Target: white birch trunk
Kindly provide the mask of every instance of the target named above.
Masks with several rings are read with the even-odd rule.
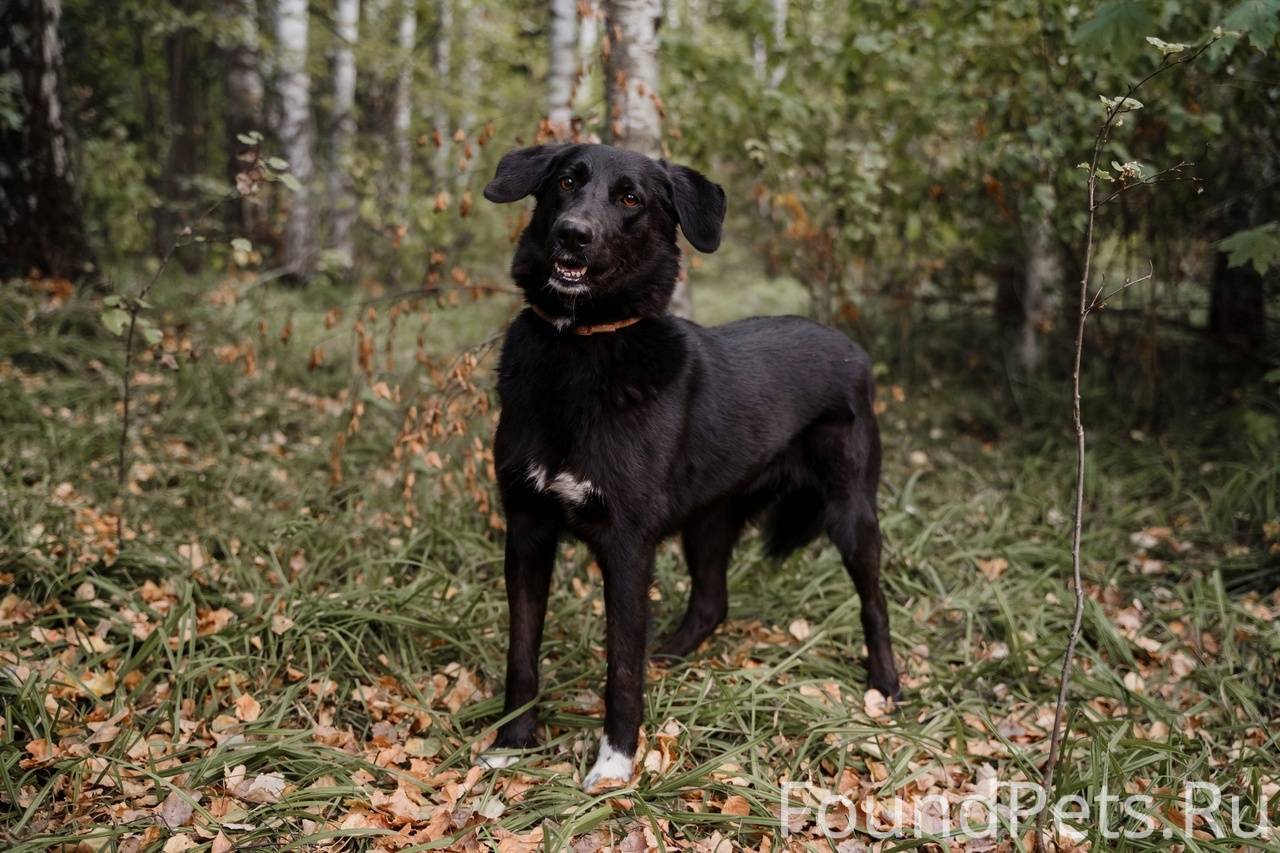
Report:
[[[337,46],[334,57],[333,104],[333,124],[331,132],[331,160],[329,172],[329,190],[331,214],[330,227],[330,246],[343,255],[343,263],[349,267],[354,264],[355,250],[352,228],[355,217],[354,189],[351,174],[351,156],[356,127],[354,107],[357,73],[355,50],[357,44],[360,0],[336,0],[334,23]]]
[[[229,66],[226,81],[227,95],[228,181],[234,183],[235,178],[248,164],[240,157],[253,147],[241,141],[239,137],[254,131],[263,132],[263,106],[265,90],[261,68],[261,46],[257,23],[257,0],[229,0],[224,9],[232,36],[228,50]],[[243,198],[237,203],[236,222],[246,235],[256,238],[265,224],[265,211],[261,202],[253,198]]]
[[[773,41],[772,48],[778,55],[786,49],[786,31],[789,6],[788,0],[772,0],[773,24]],[[785,76],[786,66],[784,59],[779,55],[777,61],[769,76],[769,85],[771,89],[777,89]]]
[[[598,57],[599,10],[597,0],[580,0],[578,7],[578,69],[574,84],[574,112],[580,114],[590,109],[596,101],[594,68]]]
[[[661,0],[605,0],[606,34],[610,43],[608,68],[606,72],[611,140],[614,144],[655,157],[662,157],[661,113],[658,102],[659,73],[657,28],[662,12]],[[689,317],[692,311],[692,301],[686,273],[682,270],[669,308],[676,316]]]
[[[310,102],[310,78],[307,65],[308,29],[308,0],[278,0],[275,25],[279,57],[278,61],[277,90],[280,103],[280,123],[278,133],[289,169],[300,185],[289,200],[284,232],[284,268],[293,276],[304,279],[310,274],[314,260],[314,241],[310,184],[313,172]]]
[[[659,0],[606,0],[605,5],[608,36],[610,40],[609,65],[606,81],[609,89],[610,135],[612,143],[654,157],[662,155],[661,120],[657,102],[659,76],[657,24],[661,11]]]
[[[554,137],[561,140],[569,138],[573,111],[573,99],[578,62],[577,50],[578,46],[577,20],[578,14],[576,0],[551,0],[550,5],[548,93],[548,128]]]
[[[393,128],[396,145],[396,179],[394,192],[398,215],[406,215],[411,188],[413,141],[411,129],[414,56],[417,22],[416,0],[402,0],[402,7],[397,32],[397,42],[399,65],[395,91]]]
[[[442,185],[450,173],[450,154],[452,150],[450,110],[451,104],[448,94],[453,92],[452,57],[452,42],[454,34],[454,16],[452,0],[437,0],[438,24],[433,45],[433,61],[435,76],[435,89],[438,94],[433,115],[433,131],[439,142],[433,161],[433,173],[438,185]]]

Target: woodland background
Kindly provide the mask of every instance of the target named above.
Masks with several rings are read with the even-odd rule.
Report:
[[[1057,793],[1151,792],[1171,835],[1103,842],[1097,820],[1070,820],[1051,835],[1060,848],[1233,850],[1277,843],[1181,823],[1182,782],[1212,781],[1280,821],[1280,339],[1277,335],[1280,253],[1280,0],[944,3],[807,0],[631,0],[486,3],[475,0],[9,0],[0,12],[0,837],[9,849],[229,849],[233,846],[430,849],[835,847],[807,825],[780,839],[780,781],[807,780],[847,796],[845,849],[895,849],[871,836],[892,803],[1040,777],[1067,635],[1072,494],[1071,368],[1092,176],[1101,197],[1090,287],[1114,294],[1090,319],[1081,384],[1090,429],[1083,556],[1087,604]],[[757,313],[805,313],[850,332],[875,356],[887,456],[882,494],[886,582],[908,695],[894,714],[865,692],[852,592],[835,555],[819,546],[772,567],[751,541],[734,558],[730,621],[694,661],[651,674],[644,765],[628,792],[591,799],[576,789],[599,727],[603,623],[598,571],[581,547],[565,546],[546,637],[544,748],[516,773],[484,776],[469,766],[498,723],[505,619],[491,453],[493,349],[521,302],[504,270],[527,211],[487,205],[479,191],[510,147],[558,139],[611,141],[697,167],[725,186],[730,210],[722,251],[689,259],[676,309],[708,324]],[[657,633],[678,616],[687,583],[674,545],[659,559]],[[1105,144],[1098,172],[1087,165],[1107,103],[1153,72],[1182,59],[1145,83]],[[967,849],[1029,849],[1029,837],[1004,825],[1001,839]],[[926,821],[932,850],[954,846]]]

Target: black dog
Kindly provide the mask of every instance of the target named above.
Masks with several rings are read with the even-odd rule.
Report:
[[[676,227],[703,253],[718,248],[726,203],[722,189],[694,170],[602,145],[560,145],[525,148],[505,155],[483,194],[492,202],[513,202],[534,194],[537,208],[518,245],[511,271],[530,305],[511,325],[503,348],[498,385],[502,408],[494,456],[508,526],[504,567],[511,625],[504,713],[494,750],[533,747],[540,643],[557,541],[570,532],[590,546],[603,571],[607,621],[607,712],[600,752],[584,788],[629,780],[642,717],[649,591],[656,545],[679,532],[692,579],[691,597],[682,624],[655,653],[675,658],[693,652],[727,615],[726,569],[745,522],[764,511],[768,551],[780,557],[825,531],[839,550],[861,600],[871,685],[890,697],[899,693],[886,607],[879,580],[880,544],[876,497],[881,457],[869,356],[842,334],[800,318],[757,318],[708,329],[665,314],[680,266]],[[490,766],[508,766],[516,757],[489,751],[481,759]]]

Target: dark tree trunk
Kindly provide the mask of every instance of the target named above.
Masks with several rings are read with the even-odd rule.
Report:
[[[190,225],[195,194],[194,179],[199,169],[203,126],[204,101],[201,56],[203,52],[199,33],[193,28],[183,26],[166,39],[165,50],[168,73],[168,102],[169,144],[163,179],[165,207],[161,214],[156,247],[157,254],[163,255],[181,236],[182,229]],[[189,273],[198,267],[199,258],[195,253],[187,251],[178,253],[184,267]],[[176,4],[181,11],[186,11],[187,0],[179,0]]]
[[[62,84],[61,46],[57,31],[61,13],[60,0],[11,0],[0,7],[0,65],[16,74],[19,84],[15,97],[19,120],[14,126],[0,125],[0,246],[0,277],[21,276],[32,272],[73,279],[89,275],[96,267],[96,260],[87,240],[82,210],[72,176],[62,122],[59,92]]]
[[[1220,252],[1216,255],[1210,296],[1209,329],[1217,340],[1233,344],[1257,347],[1265,342],[1266,328],[1264,280],[1251,265],[1229,267],[1227,253]]]

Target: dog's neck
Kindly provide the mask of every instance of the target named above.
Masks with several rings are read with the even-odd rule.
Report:
[[[643,318],[636,316],[618,321],[586,325],[573,325],[572,317],[560,317],[550,314],[535,304],[530,303],[530,308],[535,314],[561,332],[569,330],[577,335],[586,336],[603,333],[611,333],[638,323]]]

